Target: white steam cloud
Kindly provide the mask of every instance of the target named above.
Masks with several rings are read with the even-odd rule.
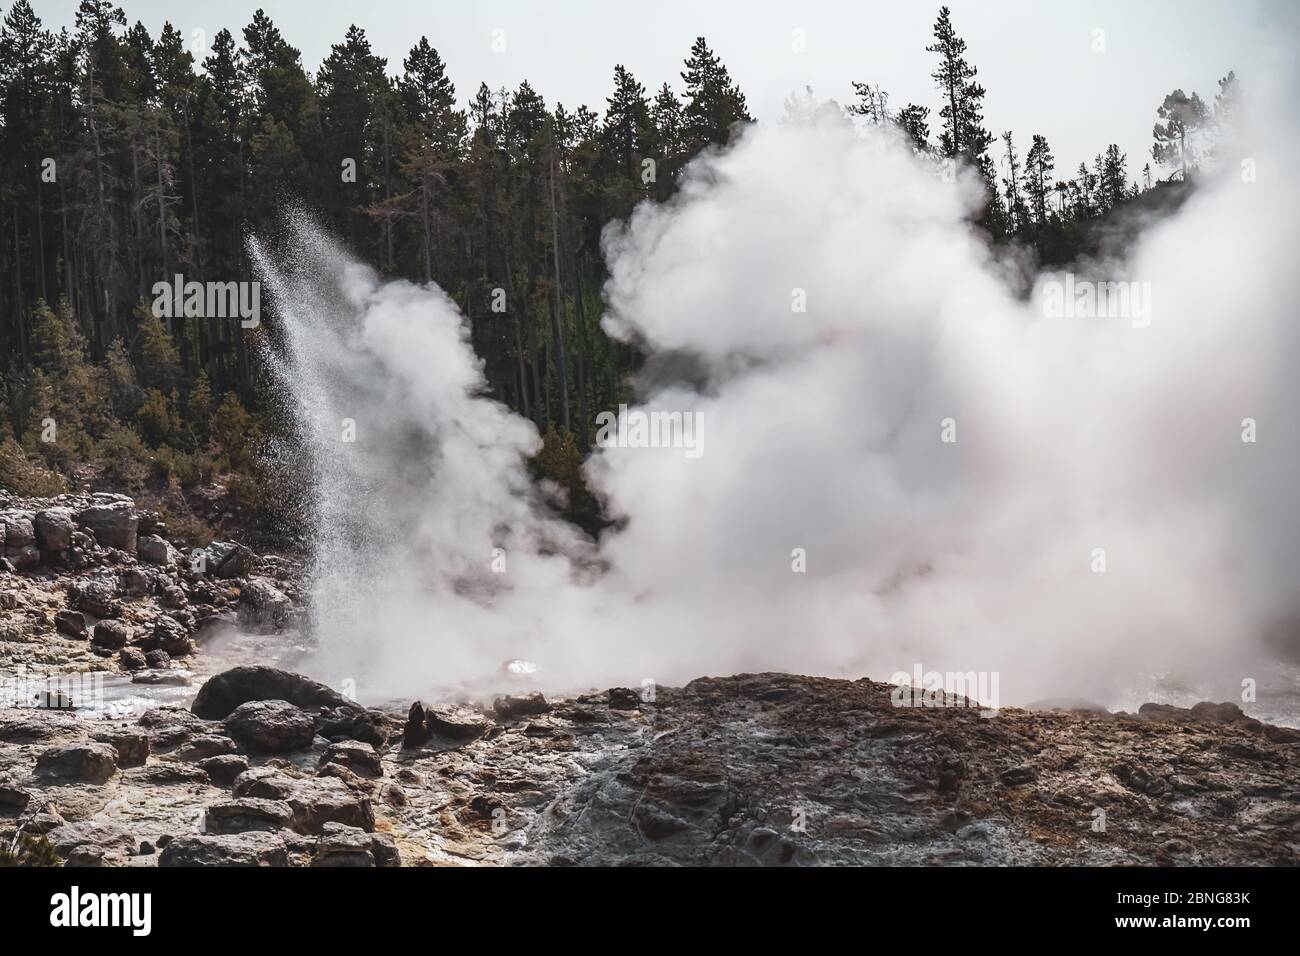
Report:
[[[1294,560],[1300,552],[1300,443],[1295,422],[1300,338],[1290,280],[1300,224],[1300,194],[1288,166],[1297,142],[1286,99],[1249,89],[1267,129],[1245,129],[1179,213],[1149,226],[1125,262],[1100,264],[1078,278],[1150,283],[1149,321],[1050,317],[1038,297],[1022,298],[967,221],[978,192],[964,177],[947,185],[900,143],[826,115],[748,130],[732,149],[699,157],[672,203],[646,206],[606,232],[608,331],[649,351],[638,409],[702,415],[702,456],[667,448],[606,447],[591,457],[588,476],[623,524],[595,546],[539,504],[525,462],[541,446],[534,426],[482,395],[483,377],[456,306],[437,288],[382,281],[301,219],[286,255],[254,247],[286,338],[278,372],[302,429],[318,530],[313,604],[323,680],[355,679],[362,697],[401,696],[475,684],[513,657],[537,661],[540,687],[610,686],[761,669],[886,678],[898,670],[999,671],[1003,704],[1051,694],[1110,694],[1154,671],[1213,672],[1231,687],[1253,674],[1262,640],[1297,608]],[[1238,175],[1240,143],[1248,143],[1258,181]],[[1256,422],[1258,441],[1241,441],[1245,418]]]

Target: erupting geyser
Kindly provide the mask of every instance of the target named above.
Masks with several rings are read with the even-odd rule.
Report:
[[[417,693],[498,673],[505,659],[536,660],[541,686],[629,685],[756,669],[875,676],[925,669],[998,673],[1004,705],[1052,693],[1103,695],[1146,671],[1194,667],[1238,684],[1261,632],[1292,607],[1300,514],[1294,370],[1300,351],[1289,280],[1300,220],[1294,177],[1285,174],[1295,141],[1291,110],[1269,108],[1267,91],[1251,91],[1269,130],[1241,132],[1262,175],[1243,184],[1228,155],[1174,218],[1151,224],[1125,261],[1077,266],[1081,279],[1149,283],[1148,321],[1055,315],[1016,293],[967,218],[978,196],[972,182],[945,183],[902,144],[831,117],[750,129],[731,150],[700,156],[673,203],[645,206],[606,233],[608,333],[692,362],[692,382],[645,374],[638,409],[700,416],[707,439],[695,457],[673,447],[603,447],[588,462],[590,480],[623,523],[597,545],[549,512],[531,488],[525,461],[540,445],[535,426],[489,398],[458,307],[437,287],[382,281],[296,213],[282,252],[253,245],[285,342],[275,367],[301,428],[316,534],[312,608],[322,652],[314,667],[325,680],[353,679],[362,698]],[[1242,441],[1244,419],[1258,424],[1257,441]]]

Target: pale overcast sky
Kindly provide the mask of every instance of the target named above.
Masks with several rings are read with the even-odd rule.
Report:
[[[261,6],[313,71],[352,22],[364,28],[376,52],[397,72],[406,53],[422,34],[441,52],[463,104],[484,80],[495,90],[528,79],[548,101],[603,110],[615,62],[624,64],[651,93],[667,80],[681,93],[680,66],[695,36],[704,35],[747,95],[751,110],[762,122],[779,120],[786,96],[810,85],[818,97],[852,100],[851,80],[878,82],[896,107],[911,101],[932,107],[931,128],[937,130],[939,99],[930,79],[936,56],[925,52],[940,3],[917,0],[808,0],[796,3],[767,0],[653,0],[644,3],[592,0],[375,0],[357,4],[328,0],[209,0],[198,4],[166,0],[124,0],[128,23],[140,20],[155,34],[166,20],[188,35],[228,28],[242,42],[241,29]],[[1151,125],[1164,94],[1177,86],[1211,101],[1219,78],[1232,69],[1248,84],[1264,37],[1295,30],[1295,0],[951,0],[952,18],[986,89],[985,125],[996,135],[1011,128],[1021,153],[1034,132],[1046,134],[1057,158],[1057,175],[1065,179],[1079,164],[1116,141],[1129,156],[1130,178],[1136,178],[1149,156]],[[34,0],[34,8],[49,27],[71,26],[77,0]],[[794,53],[792,38],[798,28],[806,37],[806,52]],[[505,51],[492,50],[495,30],[504,30]],[[1104,52],[1093,51],[1097,30],[1104,31]]]

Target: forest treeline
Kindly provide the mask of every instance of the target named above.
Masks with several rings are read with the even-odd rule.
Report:
[[[597,414],[624,401],[639,355],[601,333],[601,228],[645,199],[668,200],[687,161],[710,145],[725,144],[752,120],[744,94],[704,38],[694,40],[678,75],[650,90],[621,65],[614,66],[611,92],[599,109],[548,102],[526,80],[515,89],[456,91],[437,48],[422,36],[398,66],[375,54],[363,29],[353,25],[314,73],[261,9],[241,31],[186,37],[168,23],[156,37],[108,0],[81,0],[72,30],[46,30],[27,0],[15,0],[0,27],[0,334],[0,486],[33,492],[87,482],[156,493],[178,506],[186,488],[223,475],[251,508],[267,507],[257,449],[276,423],[267,413],[257,338],[275,334],[274,317],[252,332],[224,319],[161,319],[150,310],[153,284],[181,273],[187,280],[228,282],[254,279],[244,240],[249,231],[273,231],[285,199],[300,199],[359,256],[386,275],[439,283],[461,306],[493,396],[534,421],[547,440],[537,467],[580,493],[580,465]],[[927,157],[969,164],[984,176],[987,197],[978,221],[994,241],[1023,244],[1045,264],[1070,261],[1087,247],[1090,225],[1149,191],[1187,182],[1198,160],[1197,136],[1232,112],[1236,78],[1226,76],[1213,106],[1177,89],[1158,105],[1152,152],[1167,180],[1134,167],[1114,143],[1064,179],[1043,135],[1023,144],[985,129],[982,84],[946,8],[941,9],[929,45],[938,113],[912,103],[896,109],[880,86],[856,81],[849,112],[864,122],[897,126]]]

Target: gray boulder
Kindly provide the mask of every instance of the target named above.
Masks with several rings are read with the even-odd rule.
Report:
[[[290,702],[281,699],[245,702],[235,709],[225,721],[227,734],[251,750],[266,753],[286,753],[311,747],[315,735],[313,717]]]
[[[72,538],[76,530],[71,509],[59,507],[44,510],[36,513],[33,524],[36,542],[41,551],[48,554],[62,552],[72,547]]]
[[[247,831],[242,833],[176,837],[161,851],[158,862],[159,867],[185,867],[208,866],[235,867],[280,867],[288,865],[287,849],[283,839],[272,833],[260,831]]]
[[[137,541],[137,554],[139,559],[148,563],[165,567],[171,567],[175,565],[177,560],[177,552],[167,541],[156,535],[145,535],[139,537]]]
[[[139,520],[132,502],[128,499],[93,505],[79,512],[76,517],[77,523],[91,532],[101,546],[114,548],[131,553],[136,552]]]

